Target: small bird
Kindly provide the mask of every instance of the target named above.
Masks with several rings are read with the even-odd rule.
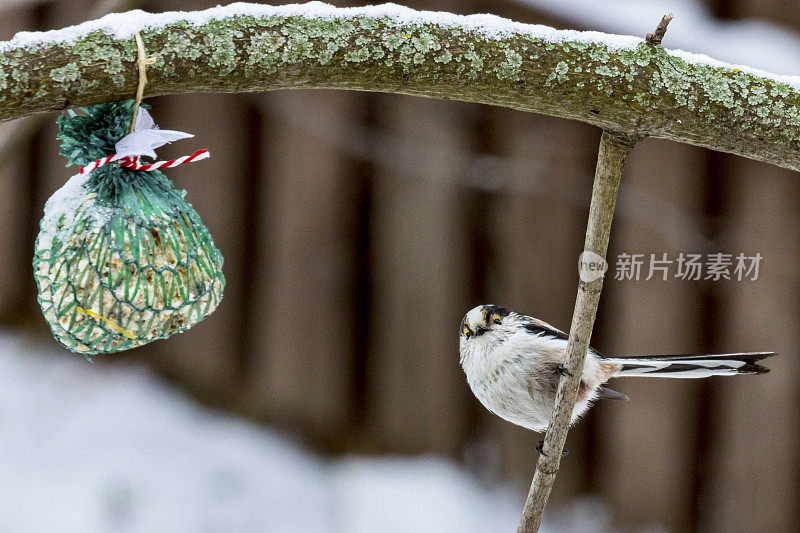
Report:
[[[472,391],[486,408],[509,422],[539,432],[545,432],[553,409],[560,375],[568,373],[565,366],[568,335],[543,321],[494,305],[481,305],[470,310],[460,322],[460,362]],[[735,353],[714,355],[679,355],[620,358],[605,358],[589,347],[570,424],[575,423],[597,399],[628,399],[625,395],[603,386],[607,380],[614,377],[635,376],[677,378],[701,378],[718,375],[752,374],[767,373],[768,369],[756,362],[772,356],[774,352]]]

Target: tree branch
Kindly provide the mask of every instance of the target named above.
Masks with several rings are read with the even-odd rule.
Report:
[[[578,120],[624,134],[653,136],[716,149],[800,171],[800,93],[789,85],[727,66],[716,66],[630,38],[597,37],[492,19],[421,13],[395,7],[339,9],[316,5],[304,8],[259,6],[259,15],[231,15],[231,9],[221,7],[213,19],[198,22],[166,21],[165,15],[136,16],[148,50],[158,51],[158,62],[148,68],[148,96],[195,92],[239,92],[299,88],[325,88],[376,91],[485,103]],[[0,121],[53,109],[131,98],[136,88],[136,48],[132,37],[120,41],[108,34],[118,17],[94,26],[108,28],[81,35],[48,34],[46,43],[29,45],[35,34],[0,45]],[[199,13],[186,13],[186,18],[200,19]],[[324,17],[312,12],[325,9]]]
[[[517,533],[530,533],[538,531],[559,465],[579,387],[585,359],[588,349],[603,282],[602,277],[588,283],[580,280],[566,352],[568,374],[560,379],[553,410],[535,473]],[[601,138],[585,240],[584,250],[593,252],[605,259],[607,251],[617,192],[625,160],[638,139],[630,136],[615,134],[604,131]]]

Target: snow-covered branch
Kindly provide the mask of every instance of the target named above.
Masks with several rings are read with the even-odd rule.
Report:
[[[112,15],[68,29],[42,33],[26,33],[0,44],[0,121],[44,111],[132,97],[137,84],[135,32],[141,30],[149,54],[159,59],[148,68],[148,96],[193,92],[240,92],[300,88],[326,88],[388,92],[485,103],[584,121],[618,133],[660,137],[721,150],[800,171],[800,78],[781,76],[718,62],[709,58],[649,45],[642,39],[591,32],[558,31],[547,27],[521,24],[488,15],[458,16],[445,13],[419,12],[393,5],[341,9],[315,2],[285,7],[239,4],[199,12],[150,15],[139,11]]]

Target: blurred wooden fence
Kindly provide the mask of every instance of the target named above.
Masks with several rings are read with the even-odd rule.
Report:
[[[205,401],[284,427],[327,453],[449,453],[488,475],[500,472],[523,487],[531,479],[538,436],[491,416],[472,398],[458,364],[456,327],[462,315],[476,303],[501,303],[568,329],[576,288],[576,264],[582,243],[599,131],[582,124],[476,105],[361,93],[294,91],[259,95],[195,95],[152,99],[154,116],[164,127],[192,131],[197,137],[162,150],[167,157],[205,146],[214,155],[210,160],[169,172],[206,222],[225,257],[226,291],[222,306],[208,319],[185,334],[119,356],[147,361]],[[687,146],[648,140],[635,148],[622,185],[610,253],[761,253],[764,258],[758,282],[618,281],[608,278],[592,345],[614,355],[700,351],[773,349],[781,353],[768,377],[695,381],[628,380],[616,384],[632,401],[600,405],[569,435],[570,454],[556,483],[556,502],[589,492],[607,501],[620,528],[631,530],[658,523],[674,531],[794,531],[798,508],[800,404],[798,358],[800,181],[792,172]],[[52,115],[30,134],[18,122],[11,131],[22,142],[0,166],[0,324],[48,334],[36,304],[30,259],[44,200],[70,175],[58,152]],[[19,30],[46,29],[83,21],[96,2],[72,0],[37,4],[0,13],[0,40]],[[414,8],[492,13],[565,27],[567,23],[545,19],[513,2],[451,2],[409,2]],[[143,2],[149,10],[199,9],[217,2]],[[742,2],[724,8],[728,16],[764,15],[764,3]]]

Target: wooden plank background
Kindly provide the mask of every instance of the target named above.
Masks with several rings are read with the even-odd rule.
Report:
[[[469,104],[350,92],[294,91],[259,95],[192,95],[151,99],[154,116],[163,127],[196,133],[195,139],[164,148],[162,156],[184,154],[187,144],[211,149],[212,159],[169,172],[206,222],[225,257],[226,288],[223,303],[210,318],[186,333],[119,356],[147,362],[206,402],[285,429],[324,453],[433,453],[453,456],[483,477],[526,489],[533,471],[537,436],[488,414],[470,394],[458,364],[456,328],[462,315],[475,304],[500,303],[569,328],[599,132],[580,123]],[[793,531],[798,513],[800,412],[798,349],[800,186],[795,173],[678,144],[648,139],[636,147],[625,171],[611,245],[611,257],[621,253],[762,253],[759,281],[607,281],[592,345],[609,355],[774,349],[780,352],[768,377],[702,381],[624,380],[614,384],[632,400],[599,405],[569,434],[570,457],[563,463],[554,494],[554,508],[582,496],[595,496],[607,505],[614,527],[627,530]],[[36,304],[30,257],[44,201],[71,173],[58,155],[53,114],[38,126],[2,125],[0,140],[18,134],[21,146],[0,164],[0,294],[0,325],[49,335]],[[0,14],[0,40],[20,30],[48,29],[79,22],[103,6],[91,0],[34,3]],[[412,7],[465,13],[489,11],[524,21],[569,27],[573,24],[545,18],[515,2],[407,1]],[[779,1],[706,2],[720,17],[766,17],[796,27]],[[141,1],[145,10],[202,9],[217,1]]]

